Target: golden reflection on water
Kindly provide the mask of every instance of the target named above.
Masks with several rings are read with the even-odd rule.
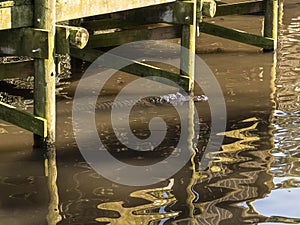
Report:
[[[99,222],[108,222],[112,225],[122,224],[123,225],[131,225],[140,224],[142,225],[147,224],[151,224],[156,221],[165,220],[174,217],[178,216],[179,212],[168,212],[165,208],[176,202],[176,197],[172,193],[172,186],[174,185],[174,181],[175,180],[171,179],[169,185],[165,187],[161,188],[149,189],[136,191],[130,194],[130,197],[141,198],[150,202],[150,203],[138,206],[132,207],[124,207],[124,201],[103,203],[98,205],[98,209],[103,210],[108,210],[118,212],[120,216],[119,218],[97,218],[96,220]]]
[[[212,154],[213,159],[207,171],[196,171],[195,157],[192,157],[191,166],[187,169],[191,171],[191,177],[181,179],[190,179],[186,182],[177,183],[179,178],[173,179],[167,187],[134,191],[130,195],[130,197],[141,198],[150,202],[149,203],[131,207],[126,206],[124,201],[108,202],[97,205],[99,210],[118,212],[118,218],[106,217],[97,218],[97,222],[107,222],[112,225],[117,224],[126,224],[130,225],[139,224],[158,224],[159,221],[164,221],[160,224],[186,224],[190,225],[195,224],[219,224],[222,222],[225,224],[238,224],[263,221],[270,218],[260,215],[250,203],[256,199],[265,197],[273,188],[273,176],[269,171],[273,156],[269,153],[272,146],[266,146],[265,149],[258,149],[253,146],[255,142],[261,141],[260,136],[256,133],[258,125],[263,122],[256,118],[249,118],[239,122],[240,128],[223,133],[228,138],[233,138],[237,140],[232,143],[222,145],[222,150]],[[183,202],[182,195],[186,206],[182,207]],[[171,220],[167,222],[163,220]]]
[[[245,148],[249,149],[251,148],[255,148],[255,147],[251,145],[251,142],[260,140],[261,139],[257,136],[252,135],[248,133],[248,131],[255,130],[258,124],[258,122],[255,122],[254,124],[249,127],[242,128],[240,129],[227,131],[222,134],[222,135],[226,135],[224,136],[233,138],[237,139],[241,139],[237,141],[230,144],[226,144],[222,145],[222,148],[223,152],[234,152],[245,149]],[[245,122],[258,121],[258,119],[256,118],[252,118],[245,120],[241,121],[241,122]],[[225,161],[223,158],[222,161]]]
[[[262,198],[272,190],[273,186],[273,177],[269,171],[272,160],[270,152],[270,146],[265,149],[257,149],[253,143],[262,140],[255,132],[260,121],[256,118],[251,118],[243,120],[239,124],[240,128],[231,130],[224,133],[225,137],[237,140],[231,143],[222,145],[222,151],[213,153],[214,161],[210,164],[210,169],[207,173],[207,178],[196,181],[193,189],[198,192],[198,198],[195,204],[195,208],[198,208],[201,213],[197,218],[198,224],[220,224],[221,222],[225,224],[240,224],[257,222],[262,220],[263,216],[254,210],[251,204],[255,199]]]
[[[46,218],[48,223],[48,225],[55,225],[62,220],[62,218],[59,211],[59,197],[57,183],[56,184],[57,179],[57,175],[56,156],[56,152],[55,154],[56,149],[51,149],[46,153],[45,166],[45,175],[47,176],[48,180],[49,200],[48,213]]]
[[[275,84],[276,86],[274,95],[276,106],[276,110],[273,116],[273,124],[275,128],[274,133],[274,138],[275,146],[273,152],[275,159],[272,165],[272,171],[275,175],[276,179],[276,188],[300,188],[300,147],[300,141],[299,137],[300,131],[299,125],[300,121],[300,55],[299,51],[300,47],[300,16],[291,14],[283,14],[284,10],[280,10],[282,15],[279,40],[279,49],[277,52],[277,63]],[[292,18],[288,16],[293,15]],[[288,10],[294,10],[292,8]]]

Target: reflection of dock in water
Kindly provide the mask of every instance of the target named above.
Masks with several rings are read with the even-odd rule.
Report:
[[[270,192],[273,186],[273,177],[269,172],[271,160],[270,147],[266,145],[264,149],[259,150],[255,148],[255,142],[262,141],[255,130],[261,121],[252,120],[241,124],[241,128],[231,132],[239,135],[239,140],[222,146],[223,151],[217,152],[208,170],[199,172],[191,169],[191,163],[184,167],[169,184],[166,182],[144,189],[111,184],[87,168],[82,167],[78,173],[74,174],[73,178],[76,182],[68,195],[79,197],[68,202],[64,201],[65,192],[61,200],[66,220],[80,221],[88,218],[78,217],[80,212],[85,212],[91,221],[95,219],[99,222],[109,222],[113,224],[188,224],[196,224],[195,220],[202,224],[240,224],[248,222],[263,221],[264,217],[260,215],[251,207],[251,202],[264,197]],[[226,136],[231,136],[229,131]]]
[[[174,183],[171,187],[168,182],[164,182],[144,188],[123,186],[112,183],[99,176],[88,167],[78,163],[76,167],[72,167],[73,176],[68,175],[70,171],[61,167],[60,175],[64,178],[64,182],[60,181],[62,209],[66,221],[72,221],[80,224],[80,221],[87,221],[91,224],[98,222],[110,222],[114,224],[120,223],[135,224],[142,221],[146,224],[193,224],[196,220],[201,224],[239,224],[248,222],[263,221],[265,217],[256,212],[251,206],[251,202],[264,197],[270,192],[273,186],[273,177],[269,172],[272,156],[269,152],[272,148],[271,129],[268,125],[268,121],[272,112],[272,106],[270,102],[271,89],[270,85],[271,81],[270,72],[273,61],[271,57],[260,62],[255,66],[247,68],[250,72],[247,78],[244,73],[237,76],[238,70],[233,69],[227,73],[235,74],[235,78],[226,76],[232,81],[221,86],[228,93],[225,97],[227,101],[234,99],[237,103],[240,99],[231,95],[240,91],[239,86],[231,86],[238,80],[245,80],[244,85],[255,89],[260,84],[260,92],[253,95],[260,97],[258,105],[255,98],[249,100],[252,104],[229,107],[229,117],[228,130],[225,134],[225,139],[221,149],[212,154],[213,159],[208,169],[204,171],[196,171],[197,166],[189,163],[174,176]],[[205,144],[205,137],[209,132],[209,127],[206,123],[206,130],[201,131],[203,136],[198,146],[200,150]],[[235,112],[234,107],[238,107],[238,113],[231,115]],[[219,78],[224,75],[223,71],[218,73]],[[208,119],[203,118],[203,128]],[[197,103],[200,108],[206,103]],[[204,115],[203,111],[199,110],[200,116]],[[120,155],[127,156],[125,151]],[[69,189],[67,194],[62,191]],[[236,116],[238,120],[232,120]],[[262,146],[258,150],[257,145]],[[198,157],[194,156],[195,162]]]

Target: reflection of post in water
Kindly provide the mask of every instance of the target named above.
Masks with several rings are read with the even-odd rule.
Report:
[[[265,197],[273,187],[272,183],[273,177],[269,172],[271,161],[270,149],[273,147],[269,145],[257,149],[253,143],[262,142],[261,137],[257,134],[253,134],[258,127],[260,122],[257,118],[250,118],[240,122],[239,128],[225,132],[227,138],[237,139],[233,143],[223,144],[221,151],[212,154],[212,160],[209,166],[208,170],[200,172],[198,179],[194,181],[193,191],[198,194],[198,199],[194,201],[195,209],[202,213],[196,219],[199,224],[231,224],[239,224],[246,221],[254,221],[261,216],[253,211],[250,203],[254,200]]]
[[[198,161],[197,157],[198,157],[195,140],[197,142],[198,129],[196,129],[196,119],[195,108],[195,104],[191,99],[188,103],[188,124],[189,122],[188,130],[188,134],[186,142],[187,150],[190,151],[191,157],[190,161],[187,165],[188,168],[183,168],[183,172],[184,171],[188,173],[184,173],[183,182],[175,187],[174,188],[174,193],[177,194],[178,203],[177,206],[175,204],[175,208],[180,207],[181,201],[184,200],[187,207],[185,209],[181,209],[180,213],[173,223],[174,224],[187,224],[192,225],[196,224],[194,219],[195,209],[193,202],[195,201],[196,197],[193,191],[193,186],[198,179],[198,175],[195,171],[197,170],[198,166],[196,162]],[[185,193],[182,192],[185,190]]]
[[[258,116],[254,112],[252,118],[250,113],[247,113],[248,118],[229,124],[228,127],[232,126],[231,130],[224,133],[226,139],[220,150],[216,149],[211,155],[211,162],[205,171],[197,171],[197,157],[192,157],[192,162],[191,173],[189,184],[187,187],[187,208],[189,208],[189,219],[178,217],[174,224],[181,224],[181,222],[188,222],[188,224],[229,224],[256,223],[259,221],[284,221],[283,218],[275,217],[265,217],[255,210],[251,203],[257,199],[263,198],[273,189],[273,176],[270,172],[270,166],[273,160],[272,156],[270,152],[273,148],[272,129],[268,124],[272,111],[271,104],[260,103],[265,107],[269,108],[259,109],[265,113]],[[269,87],[263,87],[265,91],[269,90],[269,94],[272,95],[271,91]],[[275,68],[275,63],[271,70],[274,77]],[[272,78],[269,83],[265,82],[268,85],[273,82]],[[267,95],[266,102],[270,100]],[[268,79],[267,76],[263,79]]]
[[[196,154],[196,150],[194,145],[195,133],[195,107],[194,102],[190,99],[189,104],[189,130],[187,142],[188,149],[191,153],[192,154],[191,161],[191,166],[190,168],[192,172],[192,176],[191,183],[189,183],[186,189],[187,193],[187,203],[189,210],[189,214],[188,218],[192,218],[191,219],[189,223],[190,225],[194,225],[195,223],[193,219],[195,209],[193,203],[196,198],[192,190],[192,186],[194,185],[194,181],[196,174],[194,172],[196,169],[195,159],[197,155]]]
[[[286,188],[299,187],[295,178],[300,176],[299,169],[299,156],[298,158],[299,151],[297,147],[300,143],[298,138],[300,132],[299,127],[300,97],[299,99],[300,85],[299,57],[300,37],[299,33],[300,29],[300,20],[297,15],[294,19],[292,13],[288,14],[283,18],[283,8],[280,8],[280,12],[281,17],[279,45],[280,49],[275,56],[275,60],[277,60],[277,71],[275,81],[276,85],[274,93],[274,98],[276,105],[276,110],[272,119],[272,120],[276,127],[274,134],[274,139],[277,144],[274,150],[274,152],[276,159],[273,164],[275,176],[281,177],[285,176],[286,178],[279,183],[277,188]],[[287,24],[283,23],[283,19],[287,20]],[[292,19],[288,17],[292,15]]]
[[[279,33],[278,50],[274,57],[277,61],[276,72],[274,81],[275,85],[274,90],[275,112],[273,113],[272,122],[274,125],[274,141],[276,144],[272,152],[275,158],[272,167],[273,173],[276,178],[275,189],[284,189],[299,188],[299,180],[300,174],[299,170],[300,160],[298,147],[300,143],[299,138],[299,124],[300,100],[299,96],[300,88],[299,51],[300,45],[300,19],[298,14],[299,10],[299,6],[283,8],[283,2],[282,0],[279,10]],[[300,223],[300,218],[288,218],[275,216],[271,216],[267,221],[287,223]]]
[[[274,125],[273,134],[274,147],[272,151],[275,159],[272,163],[271,167],[275,177],[286,177],[279,184],[275,183],[274,189],[285,188],[299,188],[298,182],[294,178],[300,176],[300,173],[295,168],[300,168],[296,163],[300,160],[297,156],[297,149],[295,152],[295,146],[299,146],[299,142],[297,143],[296,139],[299,133],[296,129],[300,129],[298,125],[295,126],[299,120],[298,116],[293,114],[299,110],[299,106],[297,109],[297,101],[298,94],[295,89],[295,85],[297,89],[297,78],[299,74],[291,64],[292,60],[298,61],[298,51],[294,41],[299,31],[300,23],[298,18],[298,26],[295,26],[295,21],[293,26],[288,26],[286,30],[283,21],[283,17],[284,13],[283,2],[282,0],[279,5],[279,30],[278,51],[275,52],[274,57],[274,65],[272,69],[273,97],[275,104],[275,111],[272,112],[271,120]],[[300,223],[300,218],[294,218],[279,216],[274,216],[266,217],[262,216],[260,222],[267,222],[293,224]],[[285,55],[289,55],[288,59]],[[291,41],[291,43],[286,43]]]
[[[48,178],[49,201],[49,202],[47,218],[48,225],[56,225],[60,220],[61,222],[62,218],[59,212],[59,198],[57,185],[56,180],[57,182],[57,177],[56,156],[56,152],[55,148],[51,149],[45,153],[45,174]]]

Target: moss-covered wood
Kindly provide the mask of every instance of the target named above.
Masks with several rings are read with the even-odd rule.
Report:
[[[273,50],[276,49],[277,45],[277,41],[278,25],[278,1],[276,0],[264,0],[265,7],[264,26],[264,37],[272,38],[274,41],[274,45],[272,49],[264,48],[265,51]]]
[[[221,4],[217,6],[217,11],[215,16],[223,16],[237,14],[245,14],[254,13],[263,12],[264,8],[264,1],[262,0],[258,0],[254,1],[250,1],[235,3],[225,4]]]
[[[33,6],[31,5],[15,5],[15,6],[0,8],[0,19],[1,17],[0,24],[0,30],[2,30],[14,28],[28,27],[33,25]]]
[[[82,49],[87,45],[89,38],[89,33],[85,28],[79,27],[60,25],[56,25],[56,53],[61,54],[69,54],[69,49],[70,47]]]
[[[48,49],[46,44],[48,36],[48,31],[44,30],[29,28],[19,28],[21,29],[4,30],[0,32],[0,54],[12,55],[19,56],[28,56],[36,58],[48,58]]]
[[[189,77],[189,81],[188,88],[184,90],[191,92],[193,89],[194,84],[195,62],[196,42],[196,38],[197,16],[197,0],[193,0],[193,7],[194,5],[192,21],[191,25],[182,25],[181,46],[182,46],[180,64],[181,74],[182,74]]]
[[[211,17],[215,17],[216,12],[217,8],[217,5],[215,1],[213,0],[202,0],[200,4],[202,3],[202,8],[201,6],[202,14],[203,16],[207,16],[213,18]],[[198,3],[199,5],[199,2]]]
[[[107,47],[120,45],[131,42],[145,40],[154,40],[169,39],[176,38],[180,37],[181,31],[181,26],[172,26],[168,25],[168,26],[153,27],[149,29],[144,27],[139,29],[126,30],[118,32],[107,33],[96,35],[92,35],[87,45],[88,48]]]
[[[153,22],[148,21],[144,20],[134,20],[114,19],[102,19],[100,20],[85,21],[80,25],[83,27],[87,29],[91,34],[95,31],[106,30],[120,28],[127,28],[136,26],[152,24]]]
[[[35,139],[35,145],[40,147],[41,141],[46,148],[51,148],[55,141],[55,125],[56,121],[55,94],[55,89],[56,71],[54,59],[55,49],[55,32],[56,28],[55,26],[56,18],[55,5],[55,1],[51,0],[35,0],[34,19],[35,24],[34,24],[36,28],[47,30],[48,34],[47,39],[44,43],[45,47],[48,48],[48,54],[47,59],[35,59],[35,63],[34,67],[35,71],[34,88],[34,115],[47,119],[47,135],[46,139],[39,139],[37,136]]]
[[[123,20],[130,21],[136,21],[154,23],[159,23],[182,24],[191,24],[193,20],[193,2],[189,1],[182,2],[178,1],[173,3],[153,6],[149,7],[136,9],[118,13],[116,16]]]
[[[112,15],[112,19],[107,19],[87,21],[84,22],[80,25],[86,28],[91,32],[101,30],[119,28],[124,28],[136,26],[143,25],[158,23],[181,24],[191,24],[193,21],[193,14],[194,6],[193,2],[189,1],[177,1],[177,2],[142,8],[117,13]],[[216,3],[212,0],[211,1],[207,1],[203,7],[203,12],[205,16],[213,17],[216,10]]]
[[[14,1],[3,1],[1,2],[0,3],[0,8],[3,8],[10,7],[14,6]]]
[[[273,39],[260,36],[253,34],[246,33],[246,32],[230,28],[228,28],[205,22],[201,22],[203,23],[200,23],[200,31],[204,33],[220,37],[239,42],[270,50],[274,49],[274,43]]]
[[[25,112],[7,104],[0,102],[0,119],[11,123],[25,129],[34,133],[42,137],[46,137],[47,131],[46,133],[47,128],[47,124],[46,120],[40,117],[35,116],[29,113]]]
[[[189,77],[175,73],[164,70],[158,67],[135,61],[111,54],[102,52],[98,50],[90,49],[85,49],[81,50],[77,49],[70,49],[70,53],[72,57],[81,59],[87,61],[92,62],[96,60],[96,59],[101,60],[100,62],[107,67],[112,68],[118,69],[123,66],[119,65],[130,65],[119,70],[132,74],[143,77],[152,76],[157,76],[166,78],[172,80],[186,90],[188,89]]]

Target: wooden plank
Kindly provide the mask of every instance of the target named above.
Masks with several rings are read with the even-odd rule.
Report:
[[[30,28],[19,28],[21,29],[6,30],[0,31],[0,54],[12,55],[17,56],[29,56],[35,58],[48,58],[48,50],[46,45],[48,33],[46,30],[42,30]]]
[[[12,26],[11,22],[12,18],[11,13],[11,8],[0,8],[0,18],[1,18],[0,23],[0,27],[1,31],[3,29],[10,29]]]
[[[0,8],[3,8],[10,7],[14,6],[14,1],[2,1],[4,2],[0,2]]]
[[[55,6],[56,2],[53,0],[35,0],[34,3],[35,6],[34,11],[34,26],[39,29],[44,29],[48,31],[47,36],[46,42],[44,42],[45,47],[48,48],[48,52],[47,59],[35,59],[34,66],[35,73],[34,84],[34,114],[47,120],[47,138],[42,137],[40,138],[35,135],[35,147],[43,147],[47,149],[52,149],[54,145],[55,139],[56,108],[55,87],[56,76],[55,57],[55,33],[56,29],[55,25],[56,21],[55,16],[56,18]]]
[[[149,29],[145,28],[141,29],[127,30],[119,32],[115,32],[90,36],[90,39],[87,45],[88,48],[107,47],[120,45],[131,42],[145,40],[154,40],[169,39],[176,38],[180,37],[181,31],[181,27],[179,26],[164,26],[162,27],[151,28]]]
[[[15,28],[28,27],[33,25],[33,5],[16,5],[16,6],[5,8],[0,8],[0,19],[1,17],[0,24],[0,30],[10,29]]]
[[[13,0],[14,4],[14,6],[27,5],[33,5],[33,0]]]
[[[136,26],[157,23],[183,24],[187,24],[191,23],[191,20],[186,18],[191,18],[193,13],[193,4],[190,2],[174,2],[176,3],[165,4],[154,6],[136,9],[117,13],[112,15],[114,19],[109,19],[90,21],[83,22],[82,26],[86,28],[90,31],[104,30],[106,29],[123,28]]]
[[[63,21],[91,16],[116,12],[122,11],[154,5],[174,2],[177,0],[129,0],[125,1],[115,0],[75,0],[77,1],[71,0],[56,0],[56,18],[58,22]]]
[[[260,36],[254,34],[250,34],[243,31],[238,30],[224,27],[209,23],[205,22],[201,22],[203,23],[200,23],[200,31],[204,33],[220,37],[239,42],[243,43],[266,49],[273,49],[274,45],[274,43],[273,39]]]
[[[4,63],[1,63],[0,66],[0,80],[10,78],[18,78],[31,76],[34,74],[33,65],[33,61],[25,61],[23,62]]]
[[[47,131],[46,133],[47,127],[47,122],[44,118],[38,117],[24,111],[17,109],[14,107],[2,102],[0,102],[0,119],[8,122],[18,126],[34,133],[40,136],[45,137],[46,137]]]
[[[152,21],[140,20],[133,20],[115,19],[103,19],[99,20],[85,21],[80,25],[85,28],[92,34],[94,31],[105,30],[113,29],[118,28],[125,28],[143,25],[151,24],[153,23]]]
[[[265,51],[275,50],[277,47],[277,43],[278,23],[278,1],[276,0],[264,0],[265,2],[265,7],[264,26],[264,37],[272,38],[274,40],[274,44],[272,49],[270,49],[264,48],[264,52]]]
[[[59,3],[67,8],[72,9],[69,15],[65,8],[57,13],[57,22],[61,21],[96,15],[100,14],[111,13],[118,11],[130,10],[131,11],[126,13],[134,17],[135,21],[144,21],[146,25],[151,22],[155,23],[158,22],[163,22],[177,24],[189,24],[192,22],[193,6],[192,2],[176,2],[173,0],[169,0],[153,1],[163,5],[158,5],[154,7],[138,8],[139,4],[142,7],[155,5],[154,3],[148,2],[140,3],[135,5],[131,8],[130,5],[123,5],[123,7],[108,4],[107,1],[103,0],[95,3],[96,0],[90,0],[90,4],[94,4],[79,9],[78,13],[71,7],[75,4],[84,4],[82,3],[75,3],[69,0],[68,2]],[[15,6],[12,7],[0,8],[0,30],[33,26],[33,5],[31,1],[27,0],[21,1],[15,1]],[[212,10],[210,7],[214,5],[208,4],[204,6],[203,13],[207,12],[210,17]],[[109,8],[100,7],[101,2],[105,5],[109,5]],[[98,13],[94,10],[94,6],[97,5]],[[174,2],[176,3],[168,4],[163,4],[167,2]],[[80,14],[81,10],[83,14],[87,11],[87,15]],[[58,4],[56,8],[60,8]],[[71,6],[66,5],[70,3]],[[135,11],[130,9],[137,9]],[[135,19],[139,17],[139,20]],[[138,22],[136,23],[140,24],[142,23]]]
[[[223,16],[237,14],[245,14],[254,13],[263,12],[265,7],[264,6],[264,1],[262,0],[258,0],[256,1],[252,1],[235,3],[227,4],[221,4],[217,6],[217,11],[215,17],[219,16]]]
[[[119,69],[121,64],[122,65],[126,64],[130,65],[121,69],[121,71],[139,76],[143,77],[152,76],[157,76],[166,78],[172,80],[183,88],[188,89],[189,77],[182,75],[163,70],[161,68],[145,64],[140,62],[127,59],[122,57],[107,53],[102,52],[98,50],[90,49],[78,50],[80,49],[71,49],[70,54],[72,57],[81,59],[86,61],[93,62],[101,56],[101,60],[107,67],[112,68]]]
[[[89,21],[84,21],[81,25],[91,31],[119,28],[123,28],[136,26],[157,23],[183,24],[191,24],[193,21],[193,13],[194,7],[193,2],[184,2],[178,1],[178,2],[148,7],[131,10],[117,13],[112,15],[113,19],[108,19]],[[203,7],[204,14],[207,16],[213,17],[216,9],[216,5],[214,1],[207,2]]]
[[[192,1],[186,1],[182,2],[178,1],[173,3],[154,6],[143,8],[136,9],[118,13],[118,17],[123,20],[132,21],[141,21],[155,23],[159,23],[182,24],[191,24],[193,20],[193,12],[194,6]]]

